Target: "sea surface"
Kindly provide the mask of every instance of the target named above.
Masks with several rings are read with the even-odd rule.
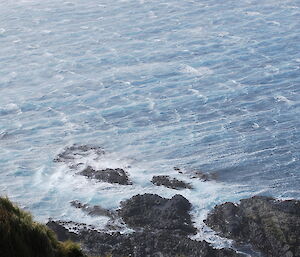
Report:
[[[44,222],[49,218],[78,221],[102,227],[106,218],[91,218],[70,206],[69,202],[76,199],[88,204],[97,204],[107,208],[117,208],[121,201],[139,193],[150,192],[166,197],[179,193],[188,198],[193,205],[193,219],[200,230],[197,236],[217,243],[219,239],[202,223],[208,211],[217,204],[227,201],[235,201],[258,194],[283,198],[300,198],[300,0],[246,0],[242,1],[224,0],[69,0],[0,0],[0,195],[6,195],[33,213],[36,219]],[[52,160],[67,147],[74,144],[100,146],[107,153],[100,157],[92,153],[79,160],[84,165],[99,168],[124,168],[129,174],[134,185],[124,186],[96,182],[78,175],[64,163],[56,163]],[[179,191],[152,185],[150,181],[153,175],[169,175],[193,184],[194,189]],[[217,180],[204,182],[186,175],[195,171],[217,174]],[[179,167],[185,174],[180,174],[173,167]]]

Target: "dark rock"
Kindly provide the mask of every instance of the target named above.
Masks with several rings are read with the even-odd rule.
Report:
[[[63,152],[59,154],[58,155],[54,160],[56,162],[66,162],[74,159],[79,156],[87,156],[89,153],[94,152],[98,155],[102,155],[105,154],[104,150],[101,148],[96,146],[86,145],[79,145],[75,144],[73,145],[65,148]]]
[[[128,176],[124,170],[119,168],[115,169],[109,169],[99,170],[95,170],[91,167],[89,166],[79,173],[78,174],[85,176],[89,178],[93,179],[114,184],[115,183],[123,185],[128,185],[132,184],[129,180]]]
[[[239,257],[244,256],[229,249],[213,249],[206,241],[195,241],[183,236],[171,233],[166,230],[162,230],[154,232],[148,231],[137,232],[130,234],[120,234],[119,232],[111,233],[110,234],[87,229],[83,229],[78,233],[78,238],[84,251],[88,254],[94,256],[105,256],[110,255],[114,257],[134,256],[135,257],[173,257],[177,256],[194,257]]]
[[[80,241],[82,247],[86,254],[93,256],[105,256],[122,257],[126,256],[143,257],[173,257],[177,256],[194,257],[239,257],[243,256],[230,249],[215,249],[206,242],[193,240],[187,237],[197,231],[192,225],[190,214],[191,205],[187,199],[180,195],[176,195],[170,199],[163,198],[157,195],[151,194],[135,195],[130,199],[121,203],[121,207],[118,213],[129,226],[137,230],[130,234],[122,234],[118,232],[113,232],[109,233],[97,231],[81,224],[74,228],[74,224],[58,222],[54,225],[51,222],[50,226],[61,238],[74,240],[73,233],[67,233],[64,228],[66,225],[76,231],[75,240]],[[89,207],[77,201],[72,204],[79,208],[88,210]]]
[[[180,174],[184,174],[183,173],[179,167],[174,167],[172,168]]]
[[[150,230],[165,230],[184,235],[196,233],[196,228],[192,224],[191,218],[189,214],[191,207],[191,205],[187,199],[180,195],[176,195],[169,199],[163,198],[158,195],[152,194],[145,194],[143,195],[137,195],[132,197],[132,198],[121,203],[121,208],[118,212],[125,222],[127,224],[131,227],[137,229],[142,228]]]
[[[159,176],[153,176],[152,180],[150,181],[155,185],[160,186],[162,185],[169,188],[176,189],[192,189],[192,187],[190,184],[183,181],[177,180],[179,179],[168,177],[170,176],[161,175]]]
[[[250,243],[255,247],[259,249],[268,256],[277,257],[300,257],[300,201],[294,200],[282,201],[276,200],[272,198],[260,196],[256,196],[248,199],[243,199],[238,206],[228,202],[215,207],[213,211],[209,214],[205,223],[223,236],[233,239],[240,243]]]
[[[92,206],[91,206],[87,204],[83,204],[80,202],[76,200],[75,201],[71,201],[71,206],[75,207],[76,208],[80,209],[87,214],[91,216],[106,216],[112,218],[116,216],[116,215],[113,211],[109,210],[106,209],[98,205]]]

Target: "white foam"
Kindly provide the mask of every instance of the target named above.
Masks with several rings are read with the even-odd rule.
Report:
[[[187,65],[185,65],[185,67],[184,65],[182,69],[181,67],[181,72],[191,74],[196,76],[200,76],[200,77],[205,75],[209,75],[213,74],[213,71],[207,67],[201,67],[195,68],[191,66]]]
[[[252,125],[252,128],[256,129],[260,128],[259,124],[254,122]]]
[[[154,110],[155,105],[155,101],[154,100],[150,98],[146,98],[146,99],[149,103],[149,108],[150,110]]]
[[[157,14],[156,16],[155,13],[153,11],[149,11],[151,12],[148,12],[148,17],[152,19],[153,19],[157,18]]]
[[[208,99],[205,95],[201,94],[199,90],[193,89],[191,88],[187,90],[191,92],[199,98],[202,98],[200,99],[204,100],[204,102],[207,102]]]
[[[0,112],[1,110],[4,111],[6,113],[10,113],[21,114],[22,112],[20,108],[17,104],[13,103],[8,103],[10,104],[7,104],[1,108],[0,106]]]
[[[223,37],[230,35],[229,34],[229,32],[227,32],[223,31],[225,32],[220,32],[218,35],[218,36]]]
[[[19,108],[17,104],[11,103],[9,105],[8,103],[5,107],[6,110],[10,111],[14,111],[19,110]]]
[[[251,12],[252,11],[248,11],[244,13],[249,16],[256,16],[261,15],[261,13],[253,11]]]
[[[293,102],[284,96],[280,95],[277,96],[275,96],[274,99],[278,102],[284,102],[288,104],[291,104]]]
[[[267,23],[273,24],[279,26],[281,25],[280,22],[275,21],[271,21]]]
[[[42,30],[41,32],[44,34],[49,34],[53,32],[50,30]]]
[[[204,35],[205,31],[203,27],[196,27],[189,29],[185,29],[184,32],[187,33],[195,35],[195,36]]]

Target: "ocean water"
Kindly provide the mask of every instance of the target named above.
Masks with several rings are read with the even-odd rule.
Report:
[[[38,220],[45,221],[49,218],[79,221],[101,227],[106,222],[105,218],[91,218],[70,206],[69,202],[76,199],[108,208],[117,208],[120,202],[138,193],[151,192],[168,198],[179,192],[193,203],[193,219],[200,229],[197,238],[205,238],[218,244],[219,240],[202,222],[207,212],[217,204],[261,194],[282,198],[300,198],[300,0],[247,0],[243,1],[195,0],[87,0],[83,1],[39,0],[0,0],[0,195],[7,195],[23,207],[30,210]],[[78,175],[65,164],[52,161],[64,148],[74,144],[101,146],[107,153],[99,157],[93,152],[75,161],[98,168],[125,168],[134,184],[129,187],[92,181]],[[152,185],[150,181],[153,175],[167,174],[191,183],[195,189],[178,191]],[[218,173],[217,181],[204,182],[176,172],[175,166],[188,173],[197,170],[207,173]]]

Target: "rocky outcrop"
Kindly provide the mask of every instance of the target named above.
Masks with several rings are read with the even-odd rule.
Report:
[[[80,241],[82,247],[87,254],[94,256],[103,256],[110,255],[114,257],[134,256],[135,257],[173,257],[177,256],[194,257],[240,257],[245,255],[239,254],[230,249],[214,249],[206,241],[196,241],[187,237],[193,234],[197,231],[193,226],[189,212],[192,206],[187,199],[180,195],[176,195],[170,199],[167,199],[154,194],[135,195],[130,199],[121,203],[121,208],[117,211],[129,227],[133,228],[137,231],[129,234],[122,234],[118,232],[113,232],[109,233],[97,231],[80,225],[76,232],[76,238],[74,239],[74,233],[68,234],[64,228],[60,228],[60,226],[64,227],[63,223],[57,221],[55,227],[52,220],[49,225],[53,230],[57,232],[60,238],[68,239],[68,235],[73,240]],[[77,201],[75,205],[80,205]]]
[[[109,168],[101,170],[96,170],[89,166],[83,170],[77,174],[79,174],[85,176],[91,179],[95,179],[99,181],[111,183],[113,184],[128,185],[132,184],[129,180],[129,178],[127,174],[124,170],[119,168],[115,169],[111,169]]]
[[[174,195],[171,199],[167,199],[155,194],[146,194],[142,195],[137,195],[128,200],[121,203],[121,208],[118,212],[125,222],[127,224],[134,229],[141,228],[153,231],[156,230],[166,230],[174,232],[172,233],[185,234],[194,234],[197,230],[193,226],[189,212],[191,208],[191,205],[187,199],[180,195]]]
[[[175,234],[171,234],[167,231],[161,231],[153,232],[149,231],[137,232],[130,234],[122,234],[118,232],[112,233],[105,233],[92,230],[83,229],[76,236],[76,240],[81,242],[82,249],[89,255],[94,256],[105,256],[122,257],[126,256],[143,257],[147,256],[152,257],[172,257],[176,256],[195,257],[241,257],[245,256],[237,253],[230,249],[213,249],[206,241],[195,241],[185,237]]]
[[[228,202],[215,207],[213,211],[208,216],[205,223],[223,236],[235,240],[240,243],[250,243],[255,247],[262,251],[266,256],[279,257],[300,257],[300,201],[294,200],[280,201],[272,198],[259,196],[241,200],[240,204],[236,204]]]
[[[153,176],[152,180],[150,181],[155,185],[160,186],[164,186],[168,188],[175,189],[192,189],[192,187],[190,184],[183,181],[179,180],[175,178],[170,178],[172,177],[164,175],[161,175],[157,176]]]

